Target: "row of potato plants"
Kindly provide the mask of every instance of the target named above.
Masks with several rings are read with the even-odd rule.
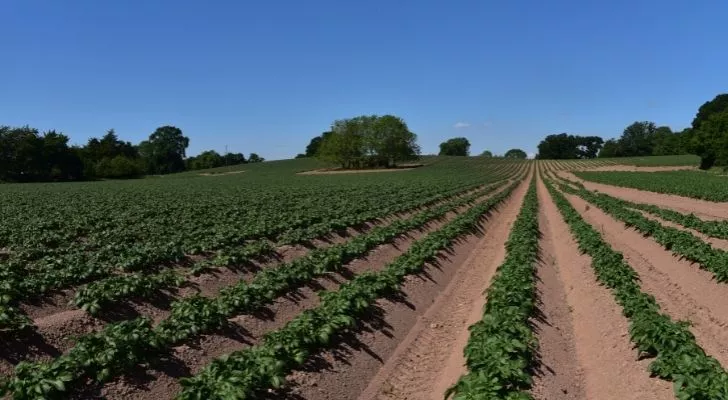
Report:
[[[87,255],[75,254],[68,254],[34,270],[29,270],[27,265],[15,260],[4,264],[0,270],[2,281],[0,288],[0,330],[21,330],[32,325],[30,320],[17,308],[17,300],[41,295],[50,290],[56,290],[75,284],[91,280],[92,284],[79,290],[73,300],[76,305],[93,313],[99,311],[102,303],[152,292],[160,288],[177,284],[182,278],[173,273],[165,272],[150,275],[150,271],[143,272],[132,272],[124,275],[110,276],[118,266],[123,270],[134,271],[138,268],[129,265],[128,260],[144,260],[138,263],[134,261],[132,265],[160,265],[164,262],[179,261],[184,255],[184,251],[174,246],[167,252],[159,248],[145,253],[146,246],[138,246],[136,256],[128,255],[127,263],[113,264],[110,259],[102,262],[89,262]],[[236,245],[237,239],[228,245],[220,248],[208,258],[193,265],[193,272],[209,266],[223,266],[241,263],[271,254],[274,250],[274,245],[268,239],[260,239],[244,245]],[[395,206],[385,204],[363,213],[352,212],[353,217],[349,217],[348,221],[354,224],[382,217],[395,212],[401,212],[422,207],[463,192],[471,190],[481,185],[477,183],[434,194],[429,197],[398,201]],[[314,231],[307,228],[294,229],[287,231],[289,243],[291,237],[305,237]],[[341,226],[332,222],[331,227],[337,228]],[[119,250],[109,244],[108,248]],[[110,294],[109,298],[105,300],[105,294]],[[295,234],[299,231],[304,231],[304,234]],[[145,254],[144,258],[138,254]]]
[[[631,208],[647,212],[663,219],[697,231],[711,237],[722,239],[728,239],[728,221],[720,220],[704,220],[691,213],[687,214],[664,208],[651,204],[634,202],[609,196],[622,205],[628,208]],[[585,186],[580,182],[561,177],[562,181],[574,186],[581,190],[587,190]],[[602,193],[605,197],[608,195]]]
[[[535,272],[539,249],[538,201],[535,176],[531,182],[518,217],[514,223],[506,245],[506,258],[499,267],[486,293],[486,303],[481,320],[469,327],[470,336],[464,351],[468,372],[459,379],[445,394],[446,399],[452,396],[457,400],[476,399],[531,399],[527,391],[532,385],[531,369],[538,344],[530,322],[536,308],[536,283]]]
[[[639,212],[626,207],[620,200],[602,193],[595,193],[582,188],[578,189],[557,181],[560,189],[568,193],[576,195],[588,202],[595,205],[606,213],[621,221],[628,227],[633,227],[645,236],[652,237],[655,241],[674,254],[696,263],[703,269],[710,271],[718,282],[728,282],[728,252],[713,247],[691,233],[680,229],[662,225],[657,221],[647,218]]]
[[[718,202],[728,201],[728,188],[725,177],[696,170],[682,171],[642,172],[630,172],[616,171],[602,172],[586,171],[580,172],[575,170],[574,174],[580,178],[599,183],[632,188],[660,193],[671,194]]]
[[[475,229],[480,221],[482,216],[506,198],[520,182],[516,182],[499,195],[473,206],[436,231],[415,242],[408,250],[379,272],[366,272],[343,284],[335,291],[327,291],[320,294],[321,302],[319,306],[305,311],[282,328],[266,334],[258,345],[229,354],[214,361],[193,377],[180,380],[183,388],[178,396],[179,400],[206,399],[247,399],[282,386],[288,373],[304,364],[312,353],[326,348],[331,345],[335,336],[355,327],[358,319],[366,314],[377,300],[398,291],[406,276],[421,272],[429,262],[436,260],[441,251],[452,245],[457,238]]]
[[[550,182],[546,181],[546,186],[577,242],[581,251],[591,256],[593,269],[599,282],[609,288],[629,321],[629,331],[630,337],[641,358],[654,357],[649,366],[649,371],[653,375],[673,382],[673,386],[676,397],[681,400],[703,400],[728,398],[728,375],[717,360],[707,355],[703,349],[697,344],[694,336],[689,329],[689,323],[684,321],[674,321],[667,315],[660,312],[660,307],[653,296],[641,291],[638,275],[624,259],[622,254],[614,250],[604,241],[599,232],[586,222],[563,195]]]
[[[400,235],[443,217],[449,212],[468,205],[478,198],[493,192],[503,186],[490,186],[479,192],[421,212],[409,218],[395,221],[388,225],[378,227],[345,243],[313,250],[306,256],[277,266],[261,270],[249,283],[244,281],[222,290],[217,297],[211,298],[195,296],[178,300],[171,305],[171,315],[154,327],[149,319],[143,318],[111,324],[101,331],[80,337],[74,347],[65,354],[49,362],[22,362],[16,367],[14,375],[0,387],[17,399],[28,399],[40,396],[48,398],[62,397],[66,389],[88,381],[102,382],[126,372],[138,364],[150,361],[173,346],[226,325],[228,318],[245,313],[250,313],[270,303],[280,296],[316,278],[335,271],[379,245],[390,242]],[[515,183],[490,197],[487,204],[494,204],[503,200],[515,187]]]
[[[180,285],[186,279],[181,271],[162,270],[162,272],[150,274],[137,273],[121,276],[116,276],[93,282],[81,288],[75,293],[73,302],[77,306],[93,315],[97,313],[110,304],[132,297],[142,297],[150,295],[161,289]],[[255,241],[243,246],[217,251],[213,257],[196,262],[189,270],[194,274],[198,274],[208,269],[237,265],[259,258],[264,255],[274,253],[275,249],[274,245],[267,241]],[[391,212],[395,214],[399,212],[425,207],[443,199],[450,199],[454,196],[462,196],[466,199],[472,199],[476,196],[493,190],[498,186],[496,184],[471,192],[474,188],[469,187],[465,190],[455,193],[447,192],[448,198],[441,195],[411,204],[406,202],[407,208],[399,207]]]

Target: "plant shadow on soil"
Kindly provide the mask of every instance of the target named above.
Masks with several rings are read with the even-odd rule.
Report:
[[[0,341],[3,345],[0,348],[0,359],[4,360],[14,365],[24,360],[41,357],[59,357],[62,353],[60,350],[46,341],[36,330],[26,329],[26,330],[15,332],[9,332],[0,334]]]

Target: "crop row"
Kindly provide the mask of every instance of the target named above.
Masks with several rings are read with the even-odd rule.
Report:
[[[176,285],[184,280],[181,274],[167,271],[156,274],[133,274],[125,276],[104,279],[90,284],[77,291],[74,298],[74,304],[92,314],[97,313],[105,306],[117,301],[134,296],[142,296],[150,294],[159,289]],[[250,246],[246,246],[237,251],[219,252],[209,263],[204,261],[191,268],[196,272],[201,271],[198,267],[202,265],[206,266],[211,265],[218,267],[242,263],[259,255],[259,253],[250,250]],[[478,197],[489,193],[502,185],[495,184],[484,188],[459,199],[455,199],[445,203],[443,208],[435,208],[434,212],[438,215],[444,210],[458,206],[474,200]],[[396,224],[391,226],[395,229],[388,232],[399,232],[406,227],[414,227],[426,218],[430,217],[435,214],[423,213],[421,219],[412,220],[411,223],[400,226]]]
[[[710,271],[718,282],[728,282],[728,252],[715,248],[689,232],[671,227],[665,226],[654,220],[649,219],[637,211],[627,208],[620,200],[604,194],[591,192],[583,188],[577,189],[562,183],[558,182],[559,188],[564,191],[578,196],[595,205],[608,214],[621,221],[628,227],[633,227],[644,235],[651,237],[665,248],[674,254],[699,264],[701,268]]]
[[[320,293],[321,303],[318,307],[305,311],[282,328],[266,334],[259,345],[240,351],[234,352],[214,361],[195,376],[181,380],[183,389],[178,398],[183,400],[200,399],[236,399],[252,398],[258,393],[282,386],[288,373],[305,362],[312,353],[327,347],[335,336],[356,325],[358,317],[364,316],[377,299],[398,291],[406,276],[420,272],[427,263],[436,259],[440,251],[451,245],[456,238],[473,230],[483,215],[508,196],[519,183],[515,183],[509,189],[497,196],[478,204],[461,214],[438,230],[415,242],[408,250],[379,272],[362,273],[335,291]]]
[[[622,199],[611,197],[616,201],[625,207],[644,211],[666,220],[700,232],[708,236],[721,239],[728,239],[728,222],[721,220],[703,220],[693,214],[685,214],[673,210],[660,207],[652,204],[632,202]],[[563,181],[580,189],[587,190],[582,183],[564,178],[559,178]]]
[[[468,372],[459,379],[457,383],[446,392],[445,398],[454,395],[454,399],[531,399],[527,392],[532,382],[530,371],[537,346],[537,340],[529,321],[536,307],[535,271],[539,248],[538,201],[534,176],[531,182],[522,207],[510,233],[506,246],[507,254],[503,263],[498,269],[487,291],[486,302],[482,319],[470,327],[470,337],[464,351]]]
[[[653,172],[574,172],[579,177],[586,180],[605,184],[632,188],[660,193],[672,194],[718,202],[728,201],[728,182],[725,177],[698,171],[675,171]]]
[[[704,350],[696,343],[694,335],[690,332],[688,323],[672,321],[670,317],[660,312],[660,307],[652,296],[641,291],[638,274],[625,262],[622,254],[613,250],[593,227],[585,222],[569,202],[550,182],[546,182],[546,186],[577,241],[581,251],[591,256],[593,269],[599,282],[609,288],[630,322],[629,332],[630,337],[641,357],[655,357],[649,368],[651,374],[673,382],[676,397],[681,400],[703,400],[728,398],[728,375],[717,360],[705,354]]]
[[[0,293],[0,328],[18,330],[29,325],[29,320],[23,316],[13,304],[20,299],[39,295],[49,290],[58,289],[88,280],[103,278],[113,273],[115,265],[107,263],[84,264],[82,260],[71,261],[68,256],[56,260],[40,269],[28,271],[27,266],[19,262],[6,263],[0,271],[0,276],[4,278]],[[166,272],[150,276],[148,272],[108,277],[78,291],[74,300],[77,305],[95,313],[102,302],[93,302],[94,298],[103,299],[102,293],[115,293],[115,298],[149,293],[160,287],[173,285],[181,281],[182,277]],[[275,247],[265,238],[243,245],[230,244],[227,248],[219,248],[212,257],[197,262],[192,268],[193,273],[209,266],[225,266],[240,263],[272,253]],[[396,206],[385,205],[362,213],[353,213],[345,222],[355,224],[381,217],[389,214],[411,210],[431,204],[453,195],[471,190],[480,184],[472,184],[465,187],[438,193],[433,196],[398,202]],[[319,231],[309,228],[289,229],[287,239],[294,237],[303,238]],[[182,257],[175,250],[168,254],[167,260]],[[332,229],[341,227],[342,221],[329,223]],[[324,224],[319,224],[317,228],[321,232]],[[164,258],[153,257],[157,262]],[[155,249],[155,254],[161,254],[159,249]]]
[[[88,380],[102,382],[127,371],[140,363],[147,361],[176,344],[225,325],[229,317],[253,311],[271,302],[281,295],[313,279],[338,270],[350,261],[361,256],[378,245],[389,242],[401,234],[444,216],[451,211],[468,204],[476,198],[496,189],[490,186],[479,193],[452,201],[441,206],[425,210],[407,219],[397,220],[386,226],[380,226],[345,243],[311,251],[307,256],[260,271],[249,283],[244,281],[223,290],[214,298],[195,296],[179,300],[172,304],[170,316],[153,328],[149,319],[142,318],[110,325],[100,332],[82,336],[74,348],[51,362],[21,363],[16,367],[15,376],[4,385],[16,399],[28,399],[39,393],[46,397],[58,396],[69,384],[74,385]],[[495,204],[507,196],[516,183],[488,199],[487,204]]]

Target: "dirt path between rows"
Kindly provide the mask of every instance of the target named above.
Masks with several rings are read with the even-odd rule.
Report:
[[[360,400],[430,399],[441,400],[446,389],[457,381],[460,376],[466,372],[463,351],[469,337],[468,327],[480,319],[485,301],[484,291],[488,286],[498,266],[503,262],[505,255],[505,241],[521,206],[526,187],[522,185],[513,195],[512,199],[492,217],[492,222],[462,265],[456,267],[457,271],[449,284],[419,319],[359,397]]]
[[[559,395],[558,390],[563,388],[583,391],[581,398],[600,400],[611,399],[674,399],[671,382],[650,377],[647,368],[649,360],[638,361],[628,334],[628,323],[610,290],[598,284],[588,256],[580,253],[567,225],[564,221],[542,182],[539,182],[539,195],[544,224],[541,228],[543,235],[543,260],[552,265],[565,292],[566,301],[570,310],[573,330],[573,346],[579,368],[570,364],[567,353],[571,347],[556,338],[549,339],[548,332],[544,332],[544,341],[541,349],[545,371],[554,371],[552,376],[547,374],[537,377],[534,393],[541,399],[546,400],[566,398],[567,392]],[[554,288],[546,286],[547,292]]]
[[[696,337],[697,343],[710,355],[717,359],[725,369],[728,365],[728,310],[724,304],[728,296],[728,284],[715,282],[710,272],[699,269],[699,266],[674,256],[653,240],[644,237],[634,229],[626,229],[623,224],[591,204],[587,210],[587,202],[576,196],[568,195],[569,200],[587,221],[599,230],[604,238],[614,249],[623,253],[625,258],[640,276],[641,285],[644,290],[654,296],[664,311],[675,320],[689,320],[693,324],[690,329]]]
[[[203,335],[197,340],[188,342],[175,348],[159,362],[147,369],[141,369],[136,373],[118,378],[94,393],[84,393],[82,397],[100,394],[109,399],[144,399],[155,400],[173,398],[181,389],[180,378],[194,375],[213,360],[226,354],[249,347],[258,343],[265,333],[282,327],[303,311],[319,305],[318,293],[322,290],[335,290],[344,282],[365,271],[379,271],[395,258],[405,252],[413,242],[438,229],[448,221],[455,217],[456,213],[450,212],[442,219],[401,236],[392,243],[379,246],[362,257],[348,264],[338,273],[332,273],[318,279],[278,299],[272,304],[251,315],[243,315],[230,319],[228,329]],[[484,200],[504,190],[501,188],[479,199]]]
[[[583,180],[577,177],[572,173],[564,171],[555,172],[558,177],[580,182],[589,190],[602,192],[609,195],[633,202],[654,204],[654,205],[684,213],[692,213],[701,218],[713,220],[720,219],[728,219],[728,203],[718,203],[674,195],[645,191],[636,189],[613,186]]]
[[[521,204],[527,187],[524,182],[481,226],[483,235],[469,235],[464,237],[434,265],[427,265],[423,274],[408,277],[398,299],[383,299],[377,302],[376,312],[372,316],[361,321],[362,328],[346,336],[339,347],[323,353],[304,369],[289,376],[290,392],[273,396],[279,398],[320,400],[369,398],[428,399],[431,395],[441,400],[442,392],[433,392],[456,380],[463,368],[448,371],[442,382],[438,378],[453,354],[462,354],[464,343],[460,332],[466,330],[474,308],[482,304],[482,290],[492,272],[483,264],[488,261],[485,253],[479,252],[472,256],[473,252],[487,243],[494,250],[504,243],[508,228],[503,216]],[[461,301],[449,301],[447,293],[451,281],[474,286],[468,290],[468,296],[458,297]],[[451,318],[446,312],[456,313]],[[426,385],[427,393],[419,384]],[[418,347],[426,343],[428,348]]]

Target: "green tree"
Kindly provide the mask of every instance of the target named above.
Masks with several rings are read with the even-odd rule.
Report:
[[[728,166],[728,110],[723,112],[711,114],[708,118],[700,123],[700,127],[695,133],[692,139],[691,147],[696,155],[701,157],[700,169],[708,169],[714,166]]]
[[[443,142],[439,145],[440,149],[439,155],[444,156],[469,156],[470,143],[467,138],[461,137],[455,137]]]
[[[547,135],[538,145],[538,153],[536,158],[541,159],[573,159],[578,158],[577,153],[577,142],[575,137],[566,133]]]
[[[653,122],[645,121],[640,122],[635,122],[627,127],[624,131],[619,141],[622,156],[628,157],[641,156],[647,156],[652,155],[656,130],[657,130],[656,126]]]
[[[184,161],[186,149],[189,145],[189,138],[185,137],[180,129],[173,126],[164,126],[158,128],[150,135],[148,140],[140,143],[139,148],[140,154],[145,161],[150,173],[161,174],[165,174],[183,171],[185,167]]]
[[[261,157],[257,154],[255,153],[251,153],[248,158],[248,162],[251,163],[259,163],[265,161],[265,159]]]
[[[712,100],[707,102],[700,106],[695,118],[692,120],[692,128],[696,130],[700,129],[702,123],[708,120],[711,115],[725,112],[728,108],[728,94],[719,94]]]
[[[602,158],[606,158],[621,157],[621,151],[619,147],[619,143],[617,139],[610,139],[605,142],[601,150],[598,154],[598,157]]]
[[[207,169],[219,167],[225,165],[225,158],[215,151],[214,150],[210,150],[201,153],[197,156],[186,159],[187,169],[194,170]]]
[[[493,154],[492,152],[488,150],[484,150],[481,154],[480,156],[486,158],[493,158]]]
[[[510,149],[504,154],[504,158],[519,159],[526,159],[528,154],[524,151],[520,149]]]
[[[317,156],[320,148],[321,144],[326,137],[332,133],[328,131],[322,133],[322,134],[311,139],[311,140],[307,146],[305,152],[305,157],[313,157]]]
[[[392,115],[378,116],[372,115],[340,120],[333,122],[330,132],[322,134],[322,141],[317,154],[320,159],[340,164],[342,168],[383,167],[393,166],[400,161],[417,158],[420,150],[416,142],[416,135],[409,130],[406,124],[402,119]]]

